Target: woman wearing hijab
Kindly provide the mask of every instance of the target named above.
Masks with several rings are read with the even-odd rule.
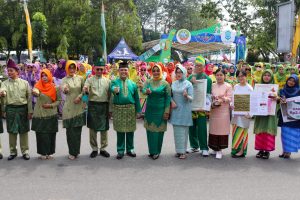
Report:
[[[40,154],[40,159],[44,160],[49,159],[53,159],[53,154],[55,153],[56,133],[58,130],[57,107],[60,102],[59,93],[59,89],[54,86],[53,79],[51,72],[47,69],[43,69],[40,75],[40,79],[35,85],[33,90],[33,94],[37,100],[33,114],[32,125],[31,129],[36,132],[37,149],[37,153]]]
[[[278,69],[274,77],[275,84],[278,84],[279,85],[279,89],[283,89],[283,88],[285,84],[287,79],[287,74],[286,76],[285,70],[283,66],[284,65],[278,65]]]
[[[55,68],[54,77],[54,81],[55,85],[59,86],[60,85],[61,85],[62,80],[66,75],[66,69],[65,71],[66,61],[64,59],[60,59],[58,63],[58,65],[56,69]],[[62,91],[61,93],[61,102],[58,108],[59,115],[60,117],[62,116],[64,101],[65,103],[65,98],[66,98],[64,93]]]
[[[232,85],[233,88],[238,82],[236,76],[236,68],[234,66],[230,66],[229,69],[229,71],[226,76],[226,82]]]
[[[189,127],[193,125],[192,115],[191,114],[192,110],[191,107],[191,103],[193,99],[193,87],[190,81],[186,80],[187,71],[181,64],[177,64],[175,72],[177,81],[173,82],[172,87],[172,98],[171,102],[172,108],[170,122],[173,126],[175,143],[176,156],[180,159],[185,159],[186,157],[187,143],[188,141]]]
[[[147,64],[144,62],[143,61],[140,65],[139,70],[139,82],[138,80],[137,85],[139,89],[140,104],[142,108],[142,115],[144,115],[146,109],[146,105],[147,95],[143,94],[142,91],[143,88],[145,83],[150,77],[148,73],[147,72]]]
[[[214,70],[212,69],[214,69],[214,65],[210,63],[206,65],[205,68],[204,73],[205,71],[206,75],[211,76],[212,75]]]
[[[255,144],[255,150],[259,151],[256,156],[257,158],[268,159],[270,155],[270,152],[275,150],[275,137],[277,134],[277,116],[275,115],[270,115],[266,116],[255,116],[254,124]],[[274,84],[274,79],[273,74],[271,70],[265,70],[262,74],[261,80],[261,84]],[[269,94],[269,97],[270,101],[276,101],[277,99],[277,94],[275,93],[271,93],[273,94]]]
[[[84,107],[82,99],[82,91],[84,84],[84,79],[80,76],[76,75],[77,67],[75,61],[69,60],[66,64],[66,72],[67,76],[62,79],[62,83],[60,87],[62,92],[66,95],[65,103],[63,109],[63,116],[62,114],[63,122],[63,127],[66,128],[67,141],[69,149],[69,154],[68,159],[72,160],[76,159],[80,153],[81,136],[82,128],[86,123],[85,116]]]
[[[247,83],[253,87],[254,87],[255,83],[254,77],[252,73],[252,67],[249,65],[245,68],[246,76]]]
[[[163,141],[164,133],[167,129],[167,121],[169,117],[170,111],[171,90],[168,81],[163,80],[162,73],[163,73],[161,68],[159,65],[155,65],[152,69],[153,78],[146,81],[143,91],[144,94],[147,94],[147,107],[145,113],[145,117],[144,126],[147,131],[147,136],[149,151],[149,157],[154,160],[158,158],[161,152],[162,145]]]
[[[279,120],[278,124],[281,128],[281,138],[282,142],[283,152],[279,157],[284,158],[290,158],[291,153],[297,152],[300,148],[300,122],[299,120],[290,122],[283,122],[282,116],[280,112],[279,115]],[[299,79],[294,73],[293,75],[292,75],[288,78],[284,87],[280,92],[280,103],[282,104],[286,104],[286,98],[298,97],[300,96]]]
[[[259,83],[261,80],[262,75],[263,71],[263,64],[261,63],[255,63],[254,67],[254,71],[253,75],[254,77],[255,83]]]
[[[222,158],[222,149],[228,148],[228,136],[230,132],[230,105],[232,97],[232,86],[228,83],[225,82],[225,78],[226,74],[224,70],[220,69],[216,70],[216,75],[217,83],[212,84],[212,96],[213,100],[212,107],[210,114],[209,125],[209,147],[215,151],[217,160]]]

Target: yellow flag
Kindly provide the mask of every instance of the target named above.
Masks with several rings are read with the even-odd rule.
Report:
[[[296,24],[296,29],[293,42],[292,53],[292,57],[295,58],[296,58],[297,51],[300,41],[300,17],[299,15],[298,20]]]
[[[27,29],[27,33],[28,39],[27,37],[28,47],[28,52],[30,60],[32,61],[33,58],[32,53],[32,31],[30,19],[29,12],[27,6],[26,1],[24,1],[24,10],[26,19]]]

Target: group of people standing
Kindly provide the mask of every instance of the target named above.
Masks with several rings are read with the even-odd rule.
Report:
[[[189,152],[200,152],[204,158],[212,154],[218,159],[223,158],[222,150],[228,147],[229,134],[232,133],[232,149],[231,154],[233,158],[245,157],[247,153],[248,139],[248,131],[251,120],[254,116],[255,148],[258,152],[256,158],[268,159],[271,151],[275,150],[275,137],[277,133],[278,117],[282,132],[283,153],[280,157],[289,159],[291,152],[297,152],[300,147],[300,122],[282,122],[281,114],[272,116],[230,115],[233,108],[233,91],[246,92],[252,91],[253,87],[248,78],[247,66],[241,67],[237,70],[230,68],[228,73],[222,68],[213,69],[214,66],[205,65],[205,59],[199,55],[193,64],[184,65],[171,63],[166,67],[160,63],[140,63],[138,68],[129,67],[127,62],[118,62],[118,68],[112,66],[111,71],[107,77],[107,67],[103,61],[96,62],[92,69],[88,70],[85,66],[71,60],[59,62],[57,69],[42,68],[35,82],[20,78],[20,68],[10,59],[7,64],[7,72],[9,79],[4,81],[1,85],[0,94],[2,101],[2,110],[5,115],[9,137],[10,154],[7,160],[13,160],[17,155],[16,141],[19,134],[21,152],[25,160],[29,160],[28,133],[31,129],[36,132],[37,151],[41,160],[52,159],[55,153],[56,135],[58,131],[58,116],[62,113],[63,126],[66,132],[70,160],[77,159],[80,152],[82,127],[86,125],[89,129],[90,145],[92,149],[90,157],[94,158],[98,155],[110,157],[106,149],[108,141],[109,120],[113,118],[113,128],[117,134],[117,159],[122,159],[126,155],[132,157],[137,157],[134,149],[134,133],[136,129],[136,119],[144,118],[144,126],[146,130],[149,153],[149,157],[154,160],[159,158],[162,149],[164,134],[167,130],[167,122],[171,123],[173,127],[176,157],[184,160]],[[293,74],[285,79],[285,83],[279,94],[269,95],[270,101],[277,101],[279,105],[286,103],[286,98],[300,96],[299,77]],[[207,83],[205,88],[207,94],[206,98],[211,104],[211,111],[202,110],[192,110],[192,104],[194,97],[194,89],[197,81],[205,79]],[[254,83],[269,84],[275,84],[273,70],[265,69],[260,74],[260,80],[255,80]],[[100,131],[100,144],[96,141]],[[0,157],[3,158],[0,147]],[[206,73],[213,70],[213,74]],[[209,127],[206,126],[209,118]],[[189,142],[191,149],[187,148]],[[32,120],[30,129],[30,119]]]

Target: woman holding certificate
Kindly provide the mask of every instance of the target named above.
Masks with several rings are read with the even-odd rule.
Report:
[[[281,138],[282,142],[283,152],[279,157],[289,159],[292,152],[297,152],[300,148],[300,124],[299,120],[296,121],[284,122],[282,118],[282,117],[281,113],[279,116],[279,121],[277,125],[281,127]],[[299,81],[298,77],[295,73],[288,78],[284,87],[280,92],[280,103],[283,104],[287,104],[287,98],[298,97],[300,96]]]
[[[212,100],[213,98],[212,109],[210,114],[209,127],[209,147],[215,151],[217,160],[222,158],[222,149],[228,148],[228,136],[230,132],[230,105],[232,97],[232,86],[228,83],[225,82],[226,72],[221,69],[216,70],[216,75],[217,83],[212,84]]]
[[[248,139],[248,129],[250,125],[251,116],[249,114],[243,115],[234,114],[231,122],[232,124],[232,147],[231,154],[233,158],[238,158],[245,157],[247,153]],[[247,72],[245,71],[237,71],[236,73],[237,79],[238,77],[239,84],[235,85],[234,88],[234,93],[237,94],[250,94],[253,90],[252,86],[247,83]]]
[[[277,134],[277,116],[275,115],[269,115],[265,116],[255,116],[254,126],[255,142],[255,149],[259,151],[256,156],[257,158],[268,159],[270,155],[270,152],[275,150],[275,137]],[[274,84],[274,79],[273,74],[271,70],[265,70],[262,74],[261,80],[261,84]],[[276,101],[277,99],[277,95],[274,91],[274,93],[270,93],[268,97],[270,101]]]

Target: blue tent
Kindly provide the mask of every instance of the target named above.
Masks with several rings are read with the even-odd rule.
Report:
[[[137,60],[138,58],[138,56],[134,54],[130,48],[128,46],[125,41],[123,37],[122,38],[119,43],[116,47],[108,56],[108,60],[110,61],[114,59],[121,60]]]

